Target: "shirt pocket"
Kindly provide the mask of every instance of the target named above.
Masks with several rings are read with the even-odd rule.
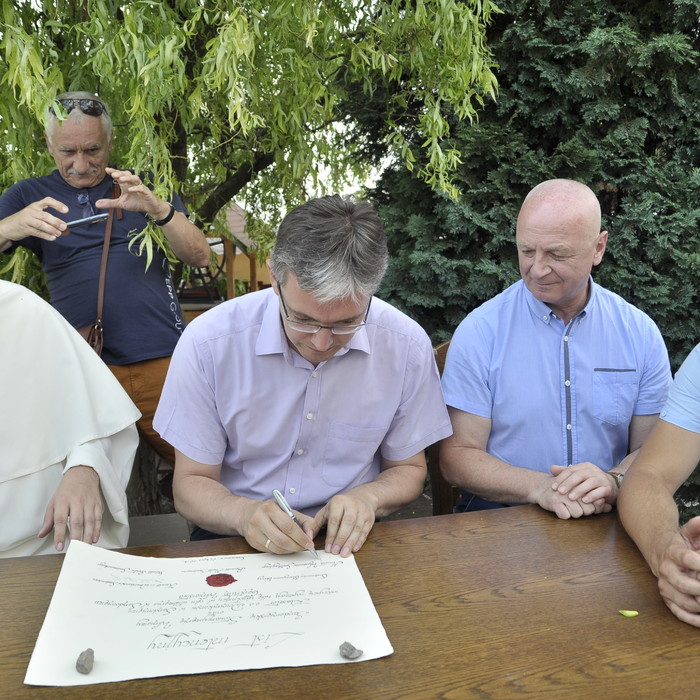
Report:
[[[372,465],[376,454],[386,434],[386,430],[382,428],[362,427],[339,423],[331,423],[328,430],[328,435],[322,463],[322,471],[323,479],[327,484],[338,487],[344,487],[352,483],[360,475],[368,470]]]
[[[594,414],[597,419],[612,425],[628,424],[632,417],[638,394],[638,372],[634,369],[608,368],[595,368],[594,372],[593,385],[593,396]]]

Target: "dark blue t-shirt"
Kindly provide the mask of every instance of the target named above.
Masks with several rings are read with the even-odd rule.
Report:
[[[129,250],[129,232],[140,232],[147,225],[144,213],[124,211],[122,220],[114,216],[106,275],[103,319],[104,329],[104,348],[102,357],[107,364],[123,365],[171,355],[185,325],[173,284],[168,263],[163,253],[157,247],[150,265],[146,270],[146,254],[139,256],[137,244]],[[23,246],[36,253],[46,274],[52,304],[76,329],[91,324],[96,318],[97,292],[106,221],[75,227],[55,241],[49,241],[31,236],[14,243],[12,247]],[[0,219],[4,219],[34,202],[50,196],[66,204],[70,212],[62,215],[49,207],[48,212],[66,221],[78,219],[101,211],[94,207],[96,200],[111,197],[113,179],[107,175],[96,187],[78,189],[70,186],[55,169],[50,175],[23,180],[11,186],[0,198]],[[185,212],[185,208],[175,193],[172,202],[178,211]]]

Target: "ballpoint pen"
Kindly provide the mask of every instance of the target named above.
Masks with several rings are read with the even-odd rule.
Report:
[[[291,508],[281,492],[276,489],[273,492],[273,496],[275,500],[280,507],[296,524],[303,532],[303,527],[293,512]],[[320,558],[315,548],[310,550],[315,556],[316,558]]]

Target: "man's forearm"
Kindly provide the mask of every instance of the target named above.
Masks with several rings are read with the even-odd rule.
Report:
[[[621,486],[617,501],[617,506],[621,520],[627,532],[635,542],[654,574],[658,576],[658,567],[663,553],[674,538],[679,536],[679,512],[673,496],[663,482],[654,476],[634,468],[626,477]]]
[[[424,465],[416,464],[402,464],[384,470],[372,481],[353,488],[346,493],[366,500],[371,503],[377,518],[385,517],[403,506],[419,497],[423,489],[427,471]]]
[[[442,447],[440,458],[443,476],[451,484],[469,491],[482,498],[499,503],[536,503],[535,493],[542,488],[545,480],[552,480],[550,475],[529,469],[511,465],[477,448],[457,447]]]
[[[186,519],[204,529],[223,535],[235,535],[244,534],[243,509],[252,500],[232,494],[222,483],[208,477],[190,474],[179,477],[176,469],[173,485],[174,502],[177,511]]]
[[[210,263],[211,250],[202,231],[189,221],[183,213],[175,212],[171,221],[161,227],[163,232],[167,239],[173,252],[182,262],[195,267],[206,267]]]

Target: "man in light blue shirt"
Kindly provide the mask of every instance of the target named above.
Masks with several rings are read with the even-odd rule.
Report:
[[[387,265],[387,243],[379,219],[370,205],[334,196],[313,200],[290,212],[281,224],[270,262],[272,289],[252,293],[220,305],[189,324],[176,348],[154,423],[161,436],[176,448],[176,466],[173,484],[176,509],[198,527],[192,538],[239,534],[258,550],[285,553],[313,547],[312,538],[326,527],[325,551],[346,556],[360,549],[374,522],[419,496],[426,476],[424,449],[451,433],[430,339],[417,323],[374,296]],[[294,510],[304,530],[295,525],[270,496],[279,489]]]
[[[457,510],[470,510],[523,503],[536,503],[565,519],[609,511],[616,501],[618,486],[634,455],[653,426],[664,403],[670,380],[669,362],[662,337],[652,319],[617,295],[594,283],[589,273],[602,259],[609,234],[601,229],[601,209],[593,192],[583,184],[569,180],[549,180],[535,187],[524,200],[517,222],[516,241],[522,279],[468,315],[452,338],[443,376],[443,391],[453,425],[453,436],[442,443],[441,462],[446,480],[464,489]]]

